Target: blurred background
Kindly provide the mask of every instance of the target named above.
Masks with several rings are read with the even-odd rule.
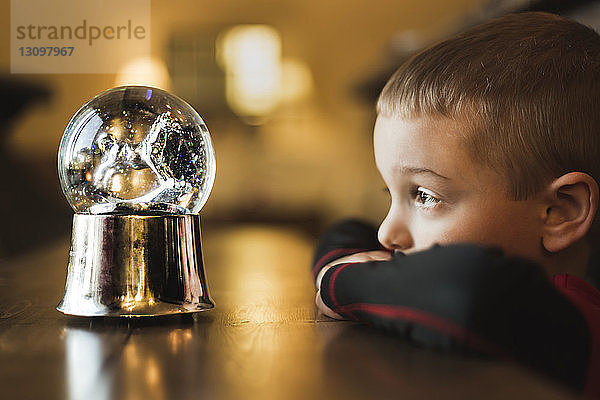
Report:
[[[10,0],[1,0],[0,13],[0,191],[0,257],[7,257],[68,236],[73,214],[62,194],[56,171],[56,155],[61,135],[71,116],[91,97],[113,86],[136,83],[162,87],[188,101],[203,117],[212,135],[217,161],[217,175],[212,194],[201,215],[206,226],[257,225],[283,226],[300,234],[309,244],[326,225],[342,217],[360,217],[377,223],[385,216],[388,200],[374,164],[371,141],[375,100],[385,81],[400,63],[423,47],[473,25],[508,12],[528,10],[543,10],[571,16],[597,28],[600,24],[599,1],[553,0],[347,0],[342,2],[314,0],[151,1],[151,57],[146,59],[123,59],[118,74],[10,74]],[[254,73],[250,86],[243,80],[248,68]]]

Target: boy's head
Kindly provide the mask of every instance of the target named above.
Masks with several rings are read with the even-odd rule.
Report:
[[[489,173],[496,182],[474,180],[470,184],[487,185],[486,190],[497,184],[498,192],[490,192],[480,199],[488,206],[502,196],[502,201],[519,208],[522,215],[508,210],[497,218],[482,216],[489,223],[508,222],[507,230],[520,241],[506,246],[503,240],[478,240],[476,231],[463,239],[498,245],[513,253],[530,256],[534,246],[529,241],[539,234],[535,259],[566,249],[583,237],[589,228],[596,212],[598,187],[595,181],[600,178],[600,66],[600,36],[593,30],[568,19],[544,13],[526,13],[506,16],[479,26],[421,52],[407,62],[395,73],[382,91],[377,107],[378,117],[375,133],[375,148],[378,165],[394,198],[393,177],[383,169],[391,167],[396,171],[408,172],[406,165],[384,165],[393,159],[382,154],[393,152],[391,141],[405,141],[397,150],[397,162],[411,155],[403,154],[412,146],[414,151],[426,151],[439,161],[448,155],[463,163],[470,162],[460,174],[472,171],[479,178]],[[547,245],[540,246],[548,222],[564,221],[579,212],[579,230],[575,236],[555,229],[556,236],[562,237],[563,246],[547,238]],[[413,142],[416,135],[427,136],[425,146],[435,142],[441,149],[422,149]],[[536,228],[517,225],[513,218],[525,219]],[[384,243],[388,220],[389,214],[379,234]],[[405,139],[390,134],[393,130],[405,132]],[[428,197],[418,191],[419,185],[412,192],[422,200]],[[422,157],[412,157],[412,162],[425,162],[427,157]],[[550,203],[557,199],[567,199],[566,204]],[[462,217],[463,232],[469,229]],[[528,215],[536,215],[535,221],[528,221]],[[519,251],[519,247],[529,247],[529,251]],[[584,198],[588,192],[587,213]],[[432,169],[427,166],[416,166],[422,169]],[[504,231],[492,233],[497,237]],[[446,241],[438,237],[437,243]],[[500,213],[502,205],[496,204]],[[481,207],[470,211],[476,213]]]

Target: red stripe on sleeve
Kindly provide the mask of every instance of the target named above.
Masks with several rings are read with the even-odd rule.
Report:
[[[335,296],[335,292],[334,285],[335,287],[335,282],[340,272],[349,266],[357,263],[346,263],[348,264],[343,264],[340,266],[334,271],[329,283],[329,295],[334,307],[334,311],[339,308],[339,305]]]
[[[330,251],[320,258],[315,264],[312,271],[313,276],[313,280],[316,279],[318,272],[325,262],[326,261],[331,258],[340,258],[340,257],[364,251],[367,251],[367,249],[361,248],[341,248]]]
[[[389,318],[396,318],[414,322],[444,333],[455,339],[472,347],[493,355],[506,359],[510,358],[506,352],[496,345],[485,340],[456,324],[428,313],[412,308],[393,305],[360,303],[356,303],[337,307],[333,311],[340,313],[351,313],[357,311],[365,312],[374,315]],[[332,300],[336,303],[332,295]]]
[[[592,341],[592,348],[588,370],[588,374],[586,382],[586,387],[584,391],[584,398],[589,399],[600,398],[600,363],[600,292],[595,288],[580,278],[566,274],[553,275],[554,284],[580,311],[586,320],[590,333]]]

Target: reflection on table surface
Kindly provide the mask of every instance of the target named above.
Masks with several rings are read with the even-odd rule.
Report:
[[[68,239],[33,253],[0,262],[0,386],[2,399],[254,399],[451,398],[495,398],[554,399],[571,398],[570,393],[528,370],[509,363],[438,353],[410,345],[399,338],[348,322],[337,322],[316,314],[313,304],[314,292],[309,271],[314,240],[296,230],[274,226],[251,225],[205,230],[203,238],[205,266],[211,296],[216,304],[216,309],[193,315],[144,319],[67,318],[54,309],[63,292],[68,254]]]

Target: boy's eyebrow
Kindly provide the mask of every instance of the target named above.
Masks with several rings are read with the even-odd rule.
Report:
[[[431,174],[436,176],[445,180],[449,180],[451,179],[438,173],[432,170],[427,168],[415,167],[406,166],[402,166],[399,171],[403,174],[417,175],[422,174]]]

